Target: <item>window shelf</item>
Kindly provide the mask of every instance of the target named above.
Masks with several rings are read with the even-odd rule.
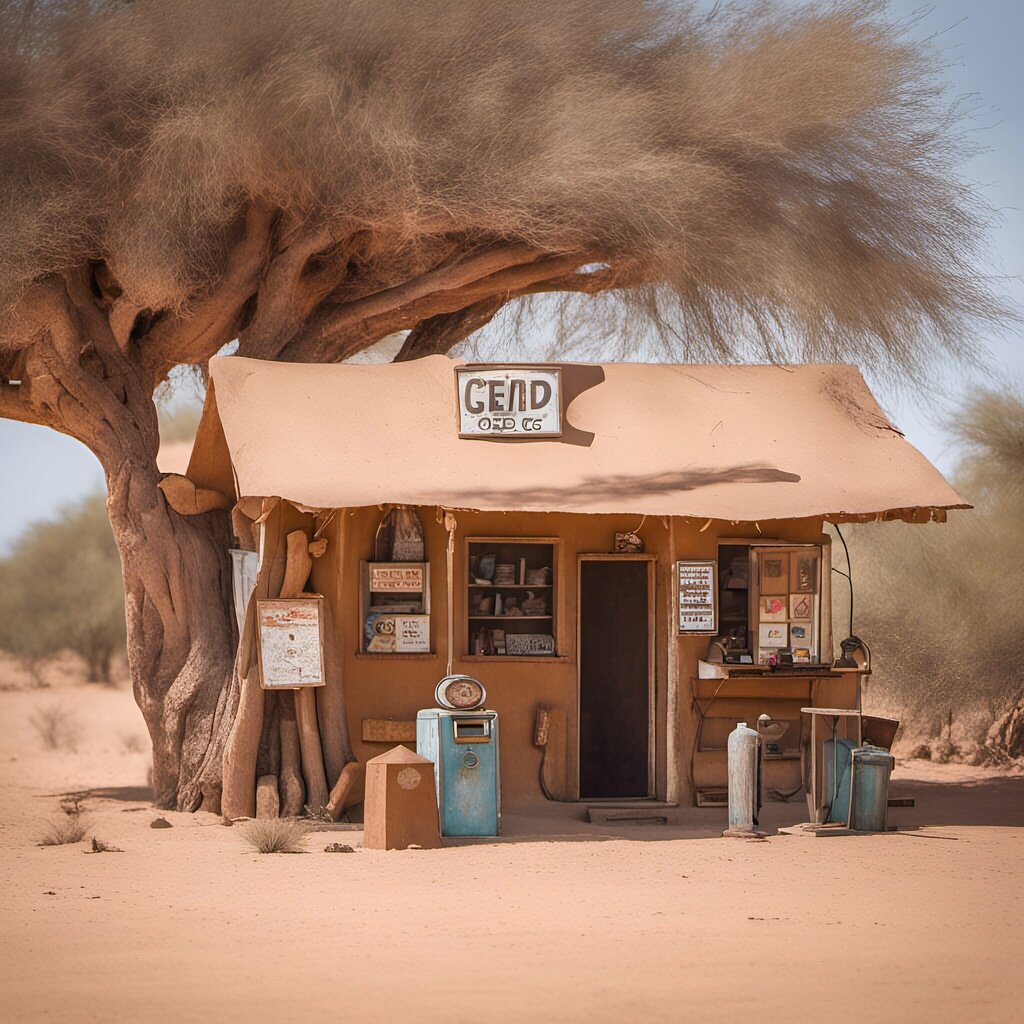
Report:
[[[465,590],[465,653],[469,658],[550,661],[557,658],[556,622],[559,542],[556,538],[470,537],[466,539]],[[529,574],[548,580],[543,583],[526,583]],[[496,575],[510,582],[496,582]],[[475,581],[489,578],[491,582],[481,583]],[[518,611],[508,615],[510,606]]]

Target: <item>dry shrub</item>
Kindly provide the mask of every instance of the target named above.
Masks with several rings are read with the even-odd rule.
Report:
[[[29,722],[46,749],[76,752],[83,733],[81,723],[72,711],[63,705],[58,703],[40,707],[30,715]]]
[[[96,494],[63,509],[56,519],[33,523],[14,541],[11,554],[0,561],[4,586],[0,590],[0,647],[20,657],[42,685],[42,670],[59,652],[72,650],[85,664],[88,681],[111,684],[114,655],[124,647],[125,631],[124,599],[120,560],[106,512],[104,495]]]
[[[58,817],[54,817],[47,825],[45,830],[38,842],[38,846],[52,846],[72,844],[82,841],[86,836],[90,825],[89,821],[78,814],[65,814]]]
[[[309,832],[309,827],[303,822],[291,819],[255,819],[245,823],[240,829],[243,839],[260,854],[285,853],[305,853],[304,842]]]
[[[1024,394],[981,390],[973,393],[952,425],[954,437],[964,445],[965,454],[953,481],[962,495],[976,506],[973,511],[951,511],[945,525],[877,524],[843,528],[850,544],[856,589],[856,631],[872,646],[874,672],[865,695],[874,710],[893,712],[908,720],[903,735],[909,740],[928,737],[932,759],[943,761],[968,755],[980,745],[989,746],[989,727],[1016,708],[1024,697],[1024,590],[1016,582],[1024,539]],[[841,608],[846,604],[845,581],[833,588]],[[836,616],[836,630],[847,628],[843,613]]]

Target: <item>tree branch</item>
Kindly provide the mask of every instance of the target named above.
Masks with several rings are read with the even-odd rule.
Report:
[[[154,324],[141,341],[141,351],[158,382],[175,364],[204,362],[234,336],[244,303],[255,293],[261,271],[266,264],[271,234],[276,216],[275,211],[264,203],[253,202],[246,209],[242,239],[228,255],[223,275],[208,296],[182,314],[169,317]]]
[[[491,301],[499,301],[499,306],[514,298],[545,291],[576,291],[590,293],[631,283],[625,269],[607,268],[588,273],[577,273],[574,269],[593,261],[593,257],[580,254],[551,255],[519,266],[504,268],[456,288],[430,292],[404,306],[390,310],[352,325],[348,313],[350,306],[341,308],[333,320],[321,313],[318,333],[302,333],[282,351],[282,358],[298,361],[338,361],[388,335],[400,330],[413,329],[422,321]],[[339,337],[347,342],[344,355],[337,351]]]
[[[409,334],[394,361],[407,361],[428,355],[446,353],[457,344],[489,322],[506,301],[502,296],[492,296],[481,301],[453,312],[442,314],[422,320]]]

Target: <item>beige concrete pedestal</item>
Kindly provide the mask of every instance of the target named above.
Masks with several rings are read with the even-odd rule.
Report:
[[[441,844],[433,762],[400,745],[367,762],[364,813],[364,849],[405,849],[413,845],[426,849],[439,848]]]

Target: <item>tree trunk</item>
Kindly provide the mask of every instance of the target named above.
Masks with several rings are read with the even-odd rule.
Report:
[[[228,514],[218,511],[190,517],[179,516],[166,503],[157,485],[160,476],[154,465],[128,459],[107,473],[109,516],[122,561],[125,589],[128,659],[135,697],[147,724],[153,747],[153,800],[159,808],[220,812],[222,751],[239,697],[232,673],[236,640],[231,598],[230,535]]]

